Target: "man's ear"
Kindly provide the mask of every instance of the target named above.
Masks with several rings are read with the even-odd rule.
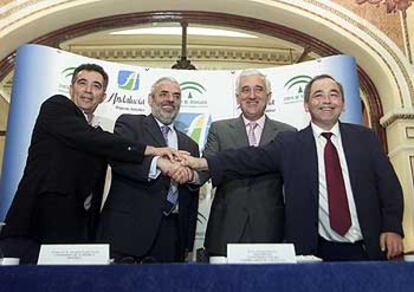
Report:
[[[148,104],[151,106],[153,103],[153,96],[154,95],[150,94],[148,96]]]
[[[305,112],[309,112],[309,107],[307,102],[304,102],[304,106]]]
[[[267,104],[269,104],[271,100],[272,96],[272,92],[269,92],[267,95],[266,105]]]
[[[69,94],[72,100],[73,89],[73,86],[72,83],[69,87]]]
[[[100,99],[99,104],[101,103],[106,99],[107,95],[105,92]]]
[[[238,105],[240,105],[240,94],[236,94],[236,100]]]

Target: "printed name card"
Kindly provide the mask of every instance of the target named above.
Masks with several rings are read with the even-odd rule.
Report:
[[[38,262],[38,265],[104,265],[109,264],[109,244],[45,244],[41,245]]]
[[[293,244],[227,244],[227,263],[232,264],[256,264],[291,263],[296,263],[295,249]]]

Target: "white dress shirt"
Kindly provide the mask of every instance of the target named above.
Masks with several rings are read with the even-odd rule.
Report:
[[[171,125],[167,125],[170,129],[168,132],[168,144],[167,146],[171,148],[178,149],[178,141],[177,134],[172,123]],[[151,163],[148,178],[150,179],[148,180],[155,179],[159,176],[161,172],[157,167],[157,162],[160,156],[156,156],[152,159]],[[164,124],[159,121],[155,118],[156,122],[161,129],[161,126],[165,126]]]
[[[354,198],[350,182],[350,178],[347,164],[342,144],[341,135],[338,122],[330,131],[323,130],[312,122],[311,125],[316,144],[318,160],[319,197],[319,209],[318,213],[319,219],[319,223],[318,228],[320,236],[329,241],[344,242],[350,242],[352,243],[356,241],[362,240],[362,234],[357,215]],[[337,150],[339,158],[346,191],[347,198],[349,206],[351,219],[351,226],[347,233],[343,236],[340,235],[331,228],[329,220],[329,212],[327,188],[325,173],[324,154],[324,148],[327,141],[321,134],[325,132],[329,132],[333,134],[331,140]]]

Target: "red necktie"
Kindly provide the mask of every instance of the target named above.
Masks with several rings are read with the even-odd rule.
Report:
[[[327,140],[324,151],[324,156],[326,180],[328,196],[329,213],[329,217],[331,228],[339,234],[339,235],[344,236],[351,226],[351,221],[347,197],[339,159],[337,151],[331,140],[332,133],[322,133],[322,136],[326,138]]]

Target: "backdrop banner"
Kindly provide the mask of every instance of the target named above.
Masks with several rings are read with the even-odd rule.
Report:
[[[239,116],[240,111],[236,102],[234,82],[241,70],[182,70],[151,68],[114,63],[80,56],[53,48],[37,45],[23,45],[17,52],[16,63],[7,129],[7,133],[0,189],[0,222],[4,219],[23,173],[32,131],[41,103],[52,95],[59,93],[67,96],[73,70],[82,63],[95,63],[101,65],[109,75],[109,81],[106,100],[98,107],[96,114],[100,120],[100,126],[111,132],[118,116],[124,113],[139,114],[148,114],[150,111],[147,99],[152,84],[161,77],[168,76],[176,78],[180,83],[182,94],[182,103],[181,110],[176,122],[176,126],[197,142],[202,152],[206,140],[209,127],[212,121]],[[272,87],[272,98],[267,107],[267,114],[270,118],[291,124],[300,130],[309,124],[309,115],[303,110],[303,93],[305,85],[314,76],[325,73],[330,74],[343,84],[347,109],[340,115],[343,122],[362,124],[362,113],[355,59],[351,56],[337,55],[303,63],[271,68],[260,68],[259,70],[268,76]],[[213,192],[207,183],[202,189],[200,194],[199,223],[197,231],[196,246],[201,247]]]

